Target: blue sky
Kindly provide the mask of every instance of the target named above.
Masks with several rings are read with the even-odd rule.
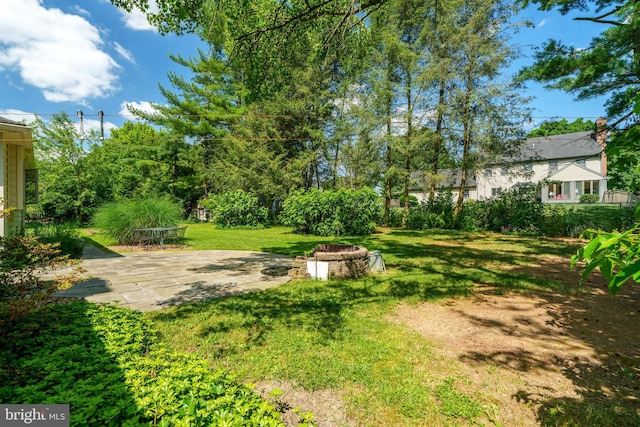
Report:
[[[52,114],[64,111],[75,118],[78,110],[83,110],[85,129],[99,128],[98,111],[103,110],[106,131],[121,126],[125,120],[133,119],[126,108],[127,103],[146,109],[150,102],[165,103],[158,89],[158,83],[170,88],[167,77],[168,71],[185,72],[184,68],[172,62],[168,57],[171,53],[187,57],[194,55],[202,44],[195,36],[160,36],[146,21],[141,13],[128,14],[116,8],[107,0],[0,0],[0,115],[13,120],[31,120],[36,113],[45,119]],[[539,12],[530,7],[520,15],[530,20],[535,27],[521,29],[513,41],[522,48],[525,56],[513,64],[509,71],[515,71],[530,62],[531,49],[550,38],[557,38],[576,47],[587,47],[593,35],[602,30],[601,26],[592,23],[575,21],[556,12]],[[579,117],[594,119],[604,115],[603,99],[575,103],[571,96],[559,91],[544,90],[540,85],[529,82],[525,95],[537,97],[532,103],[535,123],[552,118],[566,118],[570,120]]]

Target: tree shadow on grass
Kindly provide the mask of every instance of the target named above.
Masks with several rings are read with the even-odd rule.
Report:
[[[540,425],[580,426],[587,425],[610,426],[625,426],[640,425],[640,347],[637,342],[640,326],[635,320],[640,306],[640,287],[632,284],[615,297],[608,296],[605,287],[595,279],[583,289],[564,293],[544,291],[517,298],[511,293],[504,296],[476,295],[472,304],[459,305],[451,304],[447,310],[456,314],[451,321],[452,331],[473,331],[473,335],[452,339],[457,345],[460,361],[476,370],[489,366],[513,373],[514,400],[524,405],[533,407]]]
[[[134,399],[125,385],[125,377],[117,362],[110,355],[101,338],[95,331],[87,309],[91,306],[81,302],[51,305],[19,320],[5,322],[0,340],[0,399],[1,403],[26,404],[70,404],[70,425],[97,425],[120,426],[126,421],[144,421]]]
[[[640,345],[638,341],[640,334],[640,325],[637,319],[640,308],[640,286],[635,284],[626,285],[615,298],[609,295],[604,282],[593,276],[582,292],[569,295],[550,294],[541,296],[550,307],[548,313],[552,318],[554,324],[561,325],[562,331],[574,339],[593,349],[596,355],[595,360],[579,358],[557,358],[556,363],[563,375],[575,384],[579,398],[553,398],[539,401],[538,417],[543,425],[587,425],[612,426],[640,426]]]
[[[344,327],[345,311],[369,304],[402,299],[429,300],[470,295],[477,286],[493,287],[497,293],[513,290],[523,290],[555,288],[557,284],[552,280],[499,269],[496,265],[519,266],[523,259],[523,252],[515,250],[507,243],[497,248],[484,249],[466,244],[478,242],[474,237],[468,237],[468,233],[441,233],[445,245],[431,244],[414,239],[413,232],[408,232],[413,236],[407,241],[386,237],[382,239],[376,236],[350,237],[339,240],[343,243],[354,244],[381,251],[386,262],[390,259],[391,274],[370,275],[360,279],[331,280],[327,282],[297,281],[267,291],[244,294],[228,298],[188,304],[152,314],[153,318],[166,322],[177,322],[184,324],[180,319],[193,317],[208,313],[207,319],[199,324],[198,333],[199,339],[220,333],[239,331],[246,333],[247,345],[259,345],[275,324],[285,324],[292,328],[302,327],[314,330],[321,341],[339,339]],[[309,246],[308,242],[297,245],[288,245],[289,249],[305,251]],[[543,247],[530,249],[533,254],[546,250],[548,244],[544,242]],[[262,248],[271,252],[283,253],[280,247]],[[560,245],[554,241],[550,245]]]

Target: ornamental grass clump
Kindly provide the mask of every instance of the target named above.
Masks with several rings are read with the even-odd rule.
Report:
[[[167,198],[145,198],[143,199],[130,199],[106,204],[99,208],[93,218],[93,226],[102,230],[107,234],[117,240],[118,244],[127,245],[135,243],[134,229],[140,228],[163,227],[176,227],[182,217],[182,212],[180,206]]]

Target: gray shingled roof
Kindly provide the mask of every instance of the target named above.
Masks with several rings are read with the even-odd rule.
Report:
[[[518,154],[503,159],[503,162],[515,162],[559,159],[581,157],[588,157],[596,155],[600,153],[602,149],[596,140],[594,132],[588,131],[541,137],[529,138],[524,142]]]

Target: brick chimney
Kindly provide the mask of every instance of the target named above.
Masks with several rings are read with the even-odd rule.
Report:
[[[606,176],[607,172],[607,158],[605,150],[606,146],[607,132],[607,119],[600,117],[595,121],[596,127],[596,140],[602,149],[601,154],[601,173]]]

